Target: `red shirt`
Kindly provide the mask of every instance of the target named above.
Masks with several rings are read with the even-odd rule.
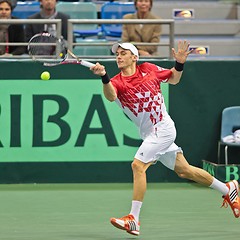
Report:
[[[111,81],[116,91],[117,95],[117,99],[116,101],[132,121],[139,127],[140,131],[140,135],[143,137],[149,134],[153,126],[157,123],[162,120],[163,115],[167,113],[165,105],[163,96],[161,92],[160,83],[163,82],[167,82],[172,75],[172,71],[167,69],[162,68],[154,64],[148,63],[146,62],[136,67],[136,73],[131,76],[122,76],[121,72],[111,79]]]

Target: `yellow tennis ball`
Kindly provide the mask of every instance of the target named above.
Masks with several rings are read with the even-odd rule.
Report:
[[[48,71],[44,71],[43,73],[42,71],[41,78],[43,80],[49,80],[50,78],[50,73]]]

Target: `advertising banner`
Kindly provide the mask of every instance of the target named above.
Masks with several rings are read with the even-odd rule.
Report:
[[[104,98],[102,91],[102,85],[101,80],[92,79],[82,80],[60,80],[54,79],[49,81],[35,80],[0,80],[0,104],[1,108],[0,119],[0,162],[43,162],[54,161],[58,162],[69,161],[91,162],[102,161],[131,161],[137,149],[141,142],[136,126],[126,117],[116,103],[111,103]],[[166,105],[168,108],[168,84],[162,84],[162,88],[165,98]]]
[[[238,164],[232,164],[226,165],[222,164],[218,164],[204,160],[203,161],[203,169],[210,173],[213,176],[224,182],[228,182],[232,180],[236,180],[239,181],[240,177],[240,165]]]

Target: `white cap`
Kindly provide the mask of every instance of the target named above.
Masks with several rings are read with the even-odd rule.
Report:
[[[139,59],[139,55],[138,50],[132,43],[115,43],[112,47],[112,52],[115,54],[118,48],[119,47],[120,47],[126,50],[130,50],[136,57],[137,55],[137,59]]]

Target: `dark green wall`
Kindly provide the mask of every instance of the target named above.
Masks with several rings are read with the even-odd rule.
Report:
[[[184,73],[180,84],[170,87],[169,112],[176,124],[178,134],[176,143],[183,148],[185,156],[191,164],[202,167],[202,159],[214,162],[217,162],[217,143],[220,133],[220,123],[222,110],[226,107],[236,105],[240,105],[240,76],[239,72],[240,66],[240,61],[190,61],[185,64]],[[63,163],[29,163],[25,162],[13,163],[4,163],[0,161],[0,183],[37,182],[128,182],[132,180],[131,166],[131,162],[97,163],[73,163],[69,162]],[[38,79],[43,70],[49,70],[49,68],[43,66],[39,63],[18,61],[20,62],[0,62],[1,75],[0,80],[23,79]],[[76,65],[62,65],[50,69],[52,78],[61,79],[76,79],[97,78],[89,71],[84,67]],[[178,181],[176,174],[158,164],[149,168],[148,175],[148,179],[153,182],[164,181]],[[110,76],[118,72],[114,61],[101,61],[106,67]],[[159,65],[168,68],[172,67],[174,63],[171,61],[153,61]],[[239,152],[233,152],[232,159],[240,162],[240,157]]]
[[[175,121],[178,132],[177,143],[182,146],[183,149],[188,160],[195,165],[202,166],[201,160],[203,159],[214,162],[217,162],[217,143],[220,136],[221,114],[222,110],[227,107],[236,105],[240,105],[240,71],[240,61],[195,61],[186,63],[183,77],[181,82],[179,85],[170,87],[170,114]],[[231,155],[231,160],[240,163],[240,155],[238,150]]]
[[[0,80],[13,79],[40,79],[40,75],[43,71],[47,71],[51,72],[51,79],[85,79],[87,78],[96,79],[99,78],[95,75],[85,67],[80,65],[70,64],[60,65],[53,67],[47,67],[38,62],[27,61],[5,62],[0,62],[1,75]],[[103,60],[99,61],[100,63],[105,65],[108,72],[110,76],[114,75],[114,74],[118,73],[117,65],[116,65],[115,61]],[[162,61],[160,64],[164,67],[170,67],[174,64],[170,61]],[[160,63],[155,61],[154,61],[154,63]],[[94,60],[91,61],[95,62]]]

